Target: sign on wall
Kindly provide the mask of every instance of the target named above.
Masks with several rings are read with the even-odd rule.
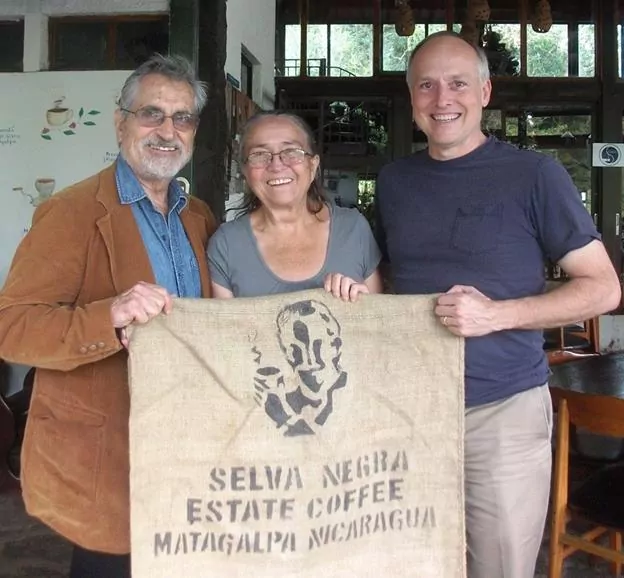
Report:
[[[624,166],[624,143],[593,143],[592,148],[592,167],[620,167]]]

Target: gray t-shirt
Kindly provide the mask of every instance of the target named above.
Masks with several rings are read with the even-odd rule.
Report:
[[[324,264],[318,273],[307,280],[292,282],[281,279],[272,272],[261,255],[251,227],[250,218],[248,214],[229,222],[222,224],[210,240],[207,251],[209,265],[212,281],[221,286],[230,290],[235,297],[249,297],[290,292],[322,287],[325,276],[329,273],[340,273],[361,282],[370,276],[378,266],[381,256],[380,252],[367,221],[356,209],[349,209],[331,205],[329,241]]]

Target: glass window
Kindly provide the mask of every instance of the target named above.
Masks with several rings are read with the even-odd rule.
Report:
[[[21,20],[0,21],[0,72],[23,72],[24,37],[24,22]]]
[[[50,44],[50,70],[93,70],[116,69],[134,69],[155,52],[166,54],[168,50],[168,16],[152,17],[85,17],[51,18],[49,22]]]
[[[108,24],[104,22],[74,22],[57,22],[54,27],[54,35],[53,50],[51,56],[50,68],[56,70],[95,70],[107,68],[108,28]]]
[[[578,29],[579,68],[579,77],[591,77],[595,76],[595,56],[596,52],[595,41],[595,28],[593,24],[579,24]]]
[[[373,24],[310,24],[307,28],[307,76],[372,76]],[[299,74],[300,64],[300,25],[286,25],[285,30],[285,58],[283,69],[283,76],[295,76]]]
[[[383,29],[383,33],[382,70],[390,72],[393,71],[405,71],[410,54],[414,47],[425,38],[425,24],[416,24],[414,33],[409,37],[401,36],[397,36],[394,24],[384,24]]]
[[[284,76],[298,76],[300,73],[300,57],[301,27],[298,25],[285,25],[285,44],[283,70],[280,72]]]
[[[527,28],[527,69],[528,76],[539,77],[568,77],[568,28],[566,24],[553,24],[550,30],[546,33],[535,32],[529,24]]]
[[[308,25],[307,30],[307,76],[327,76],[328,58],[328,26],[324,24],[319,25]]]
[[[520,73],[520,24],[493,24],[486,27],[484,38],[485,42],[484,49],[487,53],[491,76],[514,76]]]
[[[167,54],[168,50],[168,21],[164,20],[119,22],[116,26],[116,68],[133,70],[154,53]]]
[[[617,33],[618,55],[618,69],[620,77],[624,77],[624,71],[622,65],[622,27],[619,23],[617,26]]]
[[[415,24],[414,33],[409,37],[401,36],[397,35],[394,24],[384,24],[382,32],[383,33],[382,46],[382,70],[388,72],[397,72],[405,71],[407,67],[407,63],[412,50],[427,36],[434,33],[447,30],[446,24],[437,23],[429,24],[421,24]]]
[[[334,76],[372,76],[373,32],[373,26],[366,24],[332,24],[330,28],[330,60],[329,75]]]

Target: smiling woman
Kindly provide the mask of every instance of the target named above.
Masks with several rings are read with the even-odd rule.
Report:
[[[253,116],[242,130],[241,150],[243,173],[248,188],[241,208],[242,216],[221,226],[209,244],[208,257],[212,275],[213,295],[218,297],[254,296],[288,292],[325,286],[336,295],[346,299],[355,299],[360,292],[380,292],[381,284],[377,270],[380,254],[367,221],[357,210],[338,207],[329,203],[318,178],[320,159],[315,150],[312,132],[302,119],[292,114],[274,111]]]

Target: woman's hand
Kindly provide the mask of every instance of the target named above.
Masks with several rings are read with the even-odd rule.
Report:
[[[369,288],[363,283],[357,282],[349,277],[343,275],[339,273],[330,273],[325,277],[324,284],[325,291],[332,293],[335,297],[352,302],[356,301],[359,294],[366,294],[370,293]]]

